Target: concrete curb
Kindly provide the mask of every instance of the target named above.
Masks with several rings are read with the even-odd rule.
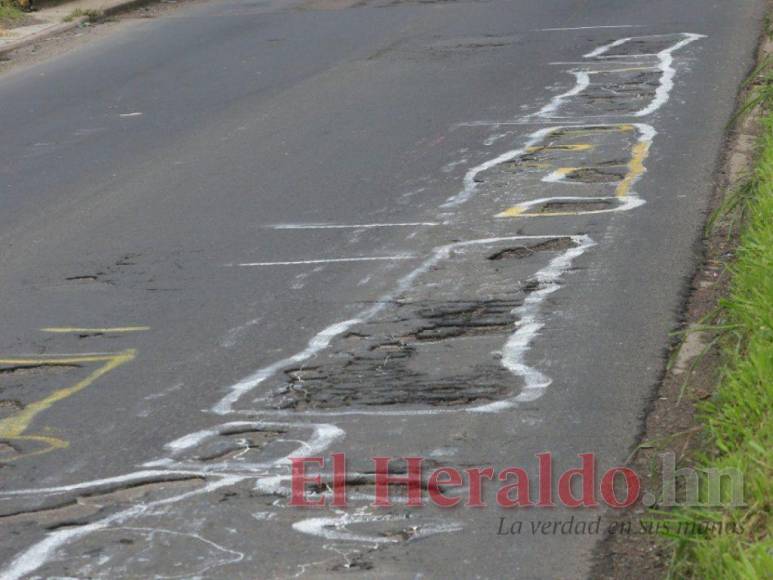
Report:
[[[3,56],[16,50],[39,42],[48,38],[68,32],[78,27],[87,20],[87,16],[72,21],[55,25],[48,28],[0,46],[0,56]],[[157,0],[125,0],[116,3],[102,10],[102,15],[105,17],[113,16],[151,3]]]

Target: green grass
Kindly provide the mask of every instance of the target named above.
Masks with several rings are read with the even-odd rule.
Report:
[[[4,26],[10,26],[24,18],[24,13],[10,0],[0,0],[0,29]]]
[[[88,22],[96,22],[103,17],[102,11],[90,9],[85,10],[81,9],[75,9],[68,15],[62,20],[65,22],[70,22],[76,19],[84,18]]]
[[[743,114],[755,106],[762,107],[763,115],[758,157],[752,175],[730,195],[720,211],[724,219],[730,214],[740,217],[740,237],[735,261],[731,268],[732,279],[729,294],[721,301],[717,317],[722,369],[718,390],[714,397],[700,406],[699,411],[709,450],[698,458],[703,467],[736,468],[744,474],[745,507],[704,509],[682,508],[667,515],[674,522],[700,522],[713,521],[735,525],[742,533],[692,535],[688,534],[672,535],[676,548],[670,572],[672,578],[760,579],[773,577],[773,519],[771,513],[773,490],[773,347],[773,73],[770,58],[752,75],[756,86],[750,106]]]

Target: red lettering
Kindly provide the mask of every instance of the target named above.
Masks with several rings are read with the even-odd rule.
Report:
[[[499,481],[507,481],[510,476],[515,476],[515,483],[502,486],[497,493],[497,504],[501,507],[507,508],[531,506],[529,490],[530,491],[528,475],[524,469],[516,467],[509,467],[499,472],[498,477]],[[515,497],[511,497],[511,491],[516,491]]]
[[[389,470],[390,457],[373,457],[375,469],[375,496],[374,507],[391,507],[392,505],[389,495],[389,485],[407,485],[408,496],[407,507],[422,507],[421,472],[423,457],[409,457],[405,458],[408,474],[407,476],[390,475]]]
[[[639,477],[632,469],[623,467],[615,467],[606,471],[601,481],[601,493],[602,497],[608,506],[618,509],[627,508],[634,504],[638,499],[641,487],[641,483]],[[619,501],[614,488],[615,478],[618,473],[623,475],[626,483],[626,496],[625,501]]]
[[[537,506],[542,507],[556,507],[552,500],[552,454],[548,452],[537,454],[539,465],[539,494]]]
[[[291,458],[291,496],[289,505],[296,507],[325,507],[325,498],[321,497],[317,500],[312,501],[305,498],[306,483],[314,483],[321,486],[321,477],[319,474],[312,476],[306,476],[305,471],[305,465],[308,463],[314,464],[324,467],[325,461],[323,457],[304,457],[300,458]]]
[[[482,500],[483,486],[482,481],[484,477],[489,480],[493,480],[494,476],[494,471],[493,467],[487,467],[485,468],[470,468],[465,470],[469,480],[469,484],[468,507],[486,507],[486,503]]]
[[[595,459],[594,454],[590,453],[580,454],[582,467],[569,469],[560,476],[558,484],[558,492],[561,503],[565,506],[571,508],[576,508],[582,505],[588,507],[598,507],[595,496]],[[581,478],[582,484],[582,495],[580,499],[574,497],[572,490],[572,480],[577,477]]]
[[[333,453],[331,456],[333,464],[333,500],[330,504],[335,507],[347,507],[346,482],[347,477],[346,468],[346,457],[344,453]]]
[[[428,481],[428,490],[431,502],[440,507],[453,507],[459,504],[461,497],[446,497],[443,492],[443,488],[448,487],[460,487],[463,483],[463,479],[460,472],[456,469],[451,467],[441,467],[432,472]]]

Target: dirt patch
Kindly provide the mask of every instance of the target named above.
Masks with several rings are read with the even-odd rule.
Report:
[[[23,13],[17,17],[4,17],[0,16],[0,36],[3,30],[11,30],[13,29],[42,23],[42,21],[27,13]]]
[[[307,0],[295,8],[298,10],[305,11],[322,11],[341,10],[353,7],[358,7],[363,6],[367,3],[363,0]]]
[[[127,21],[150,18],[165,15],[182,6],[203,2],[206,0],[177,0],[173,2],[160,0],[155,1],[150,0],[149,4],[77,27],[73,30],[27,45],[7,53],[0,55],[0,74],[15,68],[36,64],[44,61],[52,57],[57,57],[80,47],[85,43],[102,38],[113,32],[119,27],[127,25]],[[35,16],[28,15],[31,19]]]

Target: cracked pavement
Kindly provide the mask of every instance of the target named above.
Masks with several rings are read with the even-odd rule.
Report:
[[[500,516],[539,523],[578,515],[569,508],[501,510],[487,490],[488,508],[409,509],[400,491],[389,509],[374,508],[373,456],[424,457],[426,467],[522,466],[534,474],[537,453],[552,452],[555,472],[577,466],[579,453],[596,453],[601,470],[625,463],[665,363],[664,354],[694,262],[718,155],[740,81],[751,63],[764,3],[752,0],[709,7],[697,0],[587,5],[579,12],[571,2],[353,2],[330,0],[243,2],[232,0],[183,6],[147,20],[123,20],[111,32],[57,57],[2,74],[0,237],[0,544],[1,577],[133,578],[448,577],[585,578],[600,535],[500,536]],[[306,511],[289,507],[289,457],[347,453],[349,507]],[[310,495],[329,499],[331,482],[324,478]]]

